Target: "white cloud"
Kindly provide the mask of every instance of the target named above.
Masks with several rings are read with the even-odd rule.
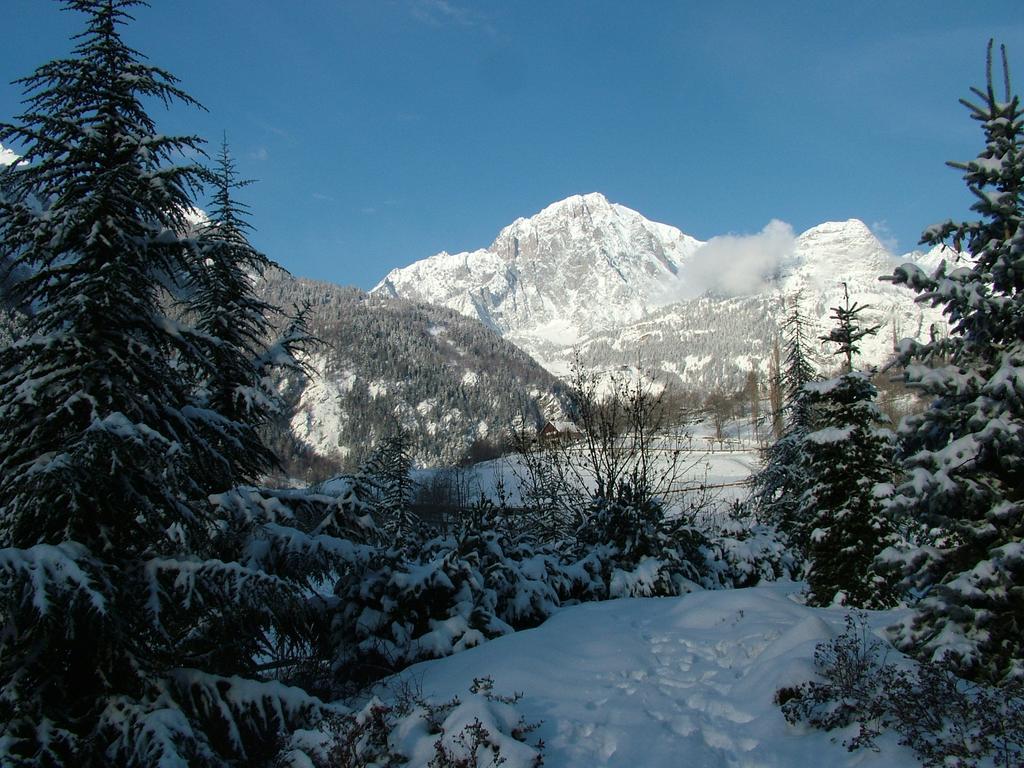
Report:
[[[0,143],[0,165],[12,165],[20,156],[9,149],[6,148]]]
[[[677,296],[678,299],[696,296],[708,291],[725,296],[747,295],[761,291],[777,273],[782,265],[793,252],[795,241],[793,229],[788,223],[773,219],[756,235],[727,235],[712,238],[683,265],[680,276],[680,284],[685,295]]]

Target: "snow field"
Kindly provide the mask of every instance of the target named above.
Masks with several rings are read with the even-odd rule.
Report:
[[[719,445],[707,442],[712,430],[708,423],[693,425],[691,438],[678,446],[684,453],[678,465],[687,469],[678,479],[678,486],[694,487],[703,483],[710,487],[710,493],[716,508],[723,507],[732,500],[745,498],[749,492],[746,482],[759,467],[758,450],[749,436],[737,434],[739,427],[734,424],[729,425],[730,437],[739,448],[721,451]],[[415,470],[413,476],[416,483],[427,484],[438,474],[447,475],[462,488],[467,499],[475,500],[482,494],[497,503],[499,494],[497,486],[502,485],[508,502],[512,507],[524,504],[520,489],[522,479],[528,476],[519,454],[510,454],[501,458],[479,463],[465,469]],[[679,510],[673,506],[682,500],[675,499],[666,505],[666,512],[670,517]],[[668,452],[654,451],[655,459],[666,457]]]
[[[524,693],[516,708],[528,721],[544,721],[530,739],[542,738],[546,744],[545,765],[549,768],[593,768],[597,766],[625,766],[631,768],[758,768],[804,766],[917,766],[913,753],[888,735],[881,740],[882,752],[847,752],[841,743],[848,733],[826,733],[787,724],[773,699],[777,689],[813,678],[814,647],[842,632],[843,610],[802,607],[792,597],[803,585],[788,583],[747,589],[698,592],[678,598],[623,599],[564,608],[540,627],[503,637],[451,657],[414,666],[405,672],[432,698],[464,697],[473,677],[492,676],[496,693]],[[893,611],[868,614],[875,632],[899,619]],[[507,768],[523,765],[510,753]],[[414,753],[428,755],[425,742]]]

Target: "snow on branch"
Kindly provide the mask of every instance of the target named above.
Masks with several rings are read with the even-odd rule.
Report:
[[[45,615],[58,606],[64,607],[69,603],[84,601],[93,610],[101,614],[106,613],[107,601],[102,591],[96,586],[96,579],[87,573],[87,564],[92,558],[86,547],[75,542],[64,542],[57,545],[39,544],[27,549],[0,548],[0,573],[3,577],[0,581],[0,590],[12,592],[22,591],[22,601],[28,600],[39,615]]]
[[[285,594],[295,591],[295,585],[287,580],[235,563],[227,563],[220,560],[183,560],[168,558],[153,558],[145,563],[143,569],[148,591],[147,607],[156,626],[162,628],[161,611],[165,602],[189,610],[203,610],[231,604],[247,605],[258,607],[266,602],[268,594]]]

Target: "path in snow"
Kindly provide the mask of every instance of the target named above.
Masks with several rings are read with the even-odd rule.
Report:
[[[546,740],[548,768],[592,768],[596,766],[625,766],[629,768],[747,768],[777,766],[916,766],[911,752],[885,739],[883,753],[848,753],[838,742],[849,735],[829,734],[789,726],[772,700],[777,688],[811,678],[815,645],[842,630],[843,611],[805,608],[789,598],[793,585],[749,589],[699,592],[681,598],[619,600],[565,608],[539,628],[502,638],[454,657],[413,667],[426,693],[445,697],[465,692],[473,677],[491,675],[499,692],[523,691],[519,708],[529,720],[545,721],[535,735]],[[894,613],[872,614],[872,626],[882,627],[896,619]]]

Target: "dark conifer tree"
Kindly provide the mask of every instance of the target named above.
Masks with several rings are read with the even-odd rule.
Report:
[[[962,171],[979,218],[962,222],[947,221],[926,230],[921,241],[928,244],[951,243],[960,264],[949,272],[944,263],[932,276],[909,264],[899,268],[891,279],[916,291],[920,300],[942,308],[952,327],[950,338],[920,344],[905,340],[900,349],[908,386],[932,397],[928,411],[903,421],[901,453],[907,478],[892,502],[892,512],[909,516],[929,532],[927,545],[909,552],[904,563],[909,584],[926,593],[912,619],[896,633],[902,646],[932,657],[953,657],[966,675],[994,680],[1024,677],[1024,359],[1024,117],[1019,96],[1012,93],[1004,49],[1002,58],[1004,90],[998,94],[993,80],[990,43],[986,87],[972,89],[976,100],[961,100],[984,131],[984,146],[976,159],[949,164]]]
[[[793,297],[791,310],[784,325],[784,339],[785,359],[780,378],[782,391],[785,428],[782,435],[763,452],[763,467],[754,477],[750,503],[759,518],[774,525],[788,537],[792,546],[799,552],[801,557],[806,556],[806,522],[799,518],[800,499],[812,482],[803,454],[806,437],[813,427],[813,409],[803,385],[816,378],[816,371],[809,357],[807,322],[800,310],[800,295]]]
[[[285,573],[287,547],[326,551],[328,543],[308,537],[273,537],[274,527],[251,524],[246,533],[257,546],[225,547],[223,534],[226,515],[288,522],[283,503],[224,494],[226,478],[247,479],[264,462],[240,459],[250,425],[195,399],[196,380],[212,381],[217,368],[205,355],[215,339],[168,315],[171,283],[195,272],[195,247],[181,237],[200,170],[181,159],[200,145],[196,138],[160,135],[143,101],[194,103],[167,72],[151,66],[122,40],[121,31],[138,0],[67,0],[64,7],[84,13],[88,22],[70,58],[53,61],[23,80],[27,108],[17,124],[0,126],[0,137],[23,145],[26,161],[0,171],[0,261],[22,272],[13,289],[19,304],[33,307],[18,342],[0,348],[0,764],[18,766],[260,765],[272,758],[284,729],[309,722],[320,702],[261,676],[255,655],[298,636],[281,606],[302,604],[305,583]],[[224,551],[246,551],[245,561],[225,560]]]
[[[868,307],[856,303],[850,304],[848,288],[847,284],[843,281],[844,297],[844,305],[831,308],[832,318],[836,324],[827,335],[820,337],[821,341],[833,344],[837,347],[836,354],[844,356],[846,372],[853,372],[853,357],[860,352],[859,343],[863,338],[877,334],[881,326],[863,326],[859,321],[858,314]]]
[[[783,325],[786,353],[782,376],[785,398],[788,424],[791,429],[806,430],[812,425],[812,410],[806,402],[804,396],[804,385],[819,376],[812,360],[810,334],[807,325],[808,321],[801,311],[802,294],[798,293],[792,297],[791,309]]]
[[[894,601],[893,587],[873,569],[874,560],[881,551],[895,543],[894,529],[886,514],[878,491],[890,488],[893,477],[892,459],[894,435],[883,426],[884,416],[875,402],[877,392],[867,373],[851,370],[859,340],[878,331],[877,327],[861,327],[858,316],[865,306],[851,305],[844,284],[845,305],[831,309],[837,325],[822,340],[836,344],[835,354],[845,359],[848,372],[831,380],[804,384],[808,405],[815,411],[815,430],[806,435],[802,459],[812,484],[801,497],[797,516],[807,528],[801,539],[807,541],[809,604],[826,606],[836,601],[853,606],[875,608],[890,607]]]
[[[247,234],[251,228],[245,217],[246,207],[234,198],[234,191],[245,187],[252,182],[239,179],[225,139],[213,170],[205,174],[214,191],[208,218],[199,229],[197,261],[192,271],[189,309],[195,313],[195,328],[209,338],[208,371],[202,379],[202,403],[233,419],[247,423],[258,422],[274,407],[274,396],[264,382],[257,361],[271,331],[269,316],[274,308],[254,295],[253,282],[273,265],[266,256],[251,246]],[[270,462],[270,457],[251,438],[246,446],[252,462],[251,471],[262,472]]]
[[[186,307],[205,345],[203,367],[198,373],[197,403],[226,417],[237,425],[238,434],[218,447],[231,462],[222,484],[226,487],[255,480],[276,464],[276,459],[261,438],[260,429],[284,407],[273,378],[274,372],[292,372],[301,377],[306,373],[298,355],[315,341],[306,328],[307,309],[299,310],[286,323],[284,332],[274,342],[272,317],[281,311],[256,295],[255,284],[269,268],[280,268],[250,244],[247,206],[236,199],[234,193],[253,182],[239,179],[225,138],[214,168],[202,174],[214,191],[208,218],[200,226],[195,246],[195,261],[190,272]]]
[[[393,430],[376,449],[367,462],[364,473],[371,478],[376,490],[378,515],[384,531],[394,537],[397,543],[414,548],[422,539],[425,532],[423,524],[413,513],[412,506],[415,487],[411,472],[413,464],[409,434],[403,427],[396,425]]]

